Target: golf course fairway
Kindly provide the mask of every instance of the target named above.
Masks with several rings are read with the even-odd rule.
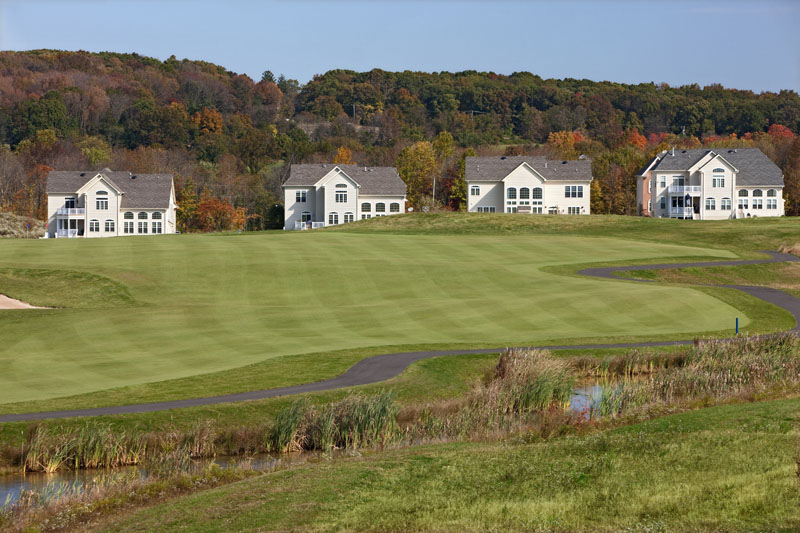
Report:
[[[398,345],[519,345],[566,339],[659,336],[731,331],[737,316],[744,327],[749,319],[740,311],[706,293],[690,288],[566,276],[541,271],[546,266],[691,257],[736,258],[727,251],[612,238],[563,235],[416,235],[325,232],[275,232],[235,235],[183,235],[129,238],[0,241],[0,293],[34,304],[58,309],[0,311],[0,403],[46,399],[220,371],[283,356],[372,346],[378,354]]]

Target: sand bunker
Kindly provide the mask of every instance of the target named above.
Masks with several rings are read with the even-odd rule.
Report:
[[[33,306],[27,303],[8,297],[4,295],[0,294],[0,310],[7,309],[49,309],[46,307],[41,307]]]

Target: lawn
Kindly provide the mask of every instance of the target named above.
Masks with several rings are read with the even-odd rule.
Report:
[[[241,531],[245,530],[378,531],[794,531],[800,528],[800,492],[795,475],[800,399],[767,402],[720,406],[666,417],[615,429],[536,442],[467,443],[435,445],[387,451],[361,457],[325,460],[184,497],[114,518],[97,529],[104,531]]]
[[[0,241],[0,291],[35,304],[63,308],[50,310],[0,312],[0,403],[45,399],[218,372],[289,355],[329,352],[368,348],[377,354],[401,345],[454,346],[498,346],[610,337],[684,337],[707,332],[729,331],[737,315],[745,325],[749,320],[732,306],[698,290],[563,276],[542,271],[543,267],[599,261],[629,261],[690,256],[732,257],[731,252],[598,236],[518,234],[510,235],[414,235],[325,231],[309,233],[279,232],[239,235],[194,235],[86,240]],[[298,381],[284,371],[265,380],[270,386]],[[330,367],[321,374],[303,372],[302,380],[331,376]]]

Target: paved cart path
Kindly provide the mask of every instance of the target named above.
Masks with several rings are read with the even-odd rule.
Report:
[[[63,418],[150,412],[180,408],[246,401],[296,394],[330,390],[385,381],[400,374],[410,365],[419,360],[438,356],[498,353],[506,348],[425,351],[385,354],[369,357],[358,362],[341,375],[322,381],[285,387],[206,397],[161,402],[57,411],[0,415],[0,422],[8,422],[57,418]],[[758,260],[722,261],[590,268],[579,271],[582,275],[625,281],[648,282],[644,280],[624,280],[615,276],[615,272],[626,271],[694,267],[727,266],[800,261],[800,257],[789,254],[765,251],[771,259]],[[735,288],[786,310],[794,316],[797,326],[790,331],[800,333],[800,299],[780,290],[763,287],[732,285],[716,285],[714,286]],[[692,344],[693,340],[674,341],[600,344],[538,346],[533,348],[554,350],[569,349],[593,349],[671,346]]]

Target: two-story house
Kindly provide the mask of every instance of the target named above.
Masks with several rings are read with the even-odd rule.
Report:
[[[568,161],[550,160],[542,156],[496,156],[492,157],[467,157],[465,161],[465,178],[467,190],[467,211],[472,212],[484,212],[542,214],[590,214],[591,161],[587,159]]]
[[[285,219],[284,230],[301,230],[341,224],[368,218],[405,213],[406,186],[394,167],[365,167],[354,165],[332,164],[297,164],[291,166],[289,179],[282,186],[285,196],[284,211]]]
[[[176,233],[176,207],[173,177],[169,174],[135,174],[125,171],[112,171],[107,168],[100,171],[53,171],[48,175],[47,186],[48,208],[47,237],[108,237]]]
[[[713,220],[759,216],[784,216],[783,188],[784,183],[782,170],[757,148],[703,149],[677,150],[673,148],[654,157],[637,175],[637,201],[641,215],[648,216],[689,219]]]

